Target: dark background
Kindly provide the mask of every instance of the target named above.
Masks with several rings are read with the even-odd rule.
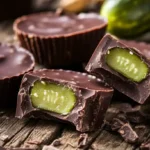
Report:
[[[59,0],[1,0],[0,3],[0,21],[5,20],[12,19],[20,16],[23,15],[35,12],[51,10],[51,11],[54,10],[54,4]]]

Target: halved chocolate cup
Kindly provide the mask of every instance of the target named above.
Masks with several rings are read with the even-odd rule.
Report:
[[[24,75],[18,95],[16,114],[16,118],[27,118],[32,117],[44,119],[53,119],[58,121],[63,122],[69,123],[74,125],[78,131],[83,132],[94,131],[101,127],[103,122],[104,116],[108,107],[113,94],[113,89],[105,83],[104,83],[102,79],[85,73],[77,72],[66,70],[54,70],[42,69],[34,72],[30,72]]]
[[[127,96],[138,103],[143,104],[149,101],[150,93],[150,63],[149,50],[149,45],[144,43],[136,43],[138,42],[120,40],[116,38],[109,34],[106,34],[100,42],[92,56],[90,60],[85,69],[90,73],[95,75],[98,77],[103,77],[103,78],[109,85],[113,87],[121,93]]]

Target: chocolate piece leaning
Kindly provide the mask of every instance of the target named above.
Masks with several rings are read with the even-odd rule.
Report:
[[[88,61],[97,45],[99,41],[103,36],[105,32],[107,24],[106,20],[97,14],[93,13],[88,13],[86,14],[82,13],[78,15],[60,15],[53,13],[46,13],[34,14],[22,17],[17,19],[14,24],[14,30],[22,46],[32,52],[37,62],[44,65],[48,68],[57,67],[55,68],[65,67],[73,65],[77,65]]]
[[[100,79],[94,76],[88,75],[84,73],[70,71],[58,70],[49,70],[43,69],[45,70],[34,71],[36,72],[30,72],[24,75],[18,96],[16,115],[16,117],[20,118],[27,117],[35,117],[45,119],[53,119],[58,120],[64,122],[68,122],[72,124],[76,127],[76,130],[83,132],[96,130],[101,127],[102,123],[103,123],[104,115],[107,109],[113,94],[113,89],[111,88]]]
[[[141,44],[140,44],[135,47],[131,47],[131,45],[128,46],[128,43],[122,42],[108,34],[103,37],[92,56],[86,67],[86,70],[90,73],[97,75],[98,77],[100,76],[109,84],[117,90],[139,103],[142,104],[149,98],[150,94],[150,78],[149,74],[150,68],[150,61],[142,50],[142,48]]]
[[[6,107],[14,107],[16,106],[17,96],[19,89],[19,85],[20,87],[21,80],[24,74],[25,73],[29,71],[33,70],[35,63],[34,59],[32,54],[23,48],[16,46],[4,44],[0,43],[0,106],[1,108]]]

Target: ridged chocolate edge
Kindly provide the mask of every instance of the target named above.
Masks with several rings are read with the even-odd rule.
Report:
[[[105,33],[106,29],[106,26],[103,26],[103,27],[82,33],[70,36],[65,37],[54,37],[42,38],[37,36],[33,36],[30,34],[26,34],[23,32],[21,32],[16,29],[14,29],[19,41],[20,41],[22,47],[26,48],[28,50],[34,55],[36,62],[45,66],[48,68],[55,67],[67,66],[81,63],[86,62],[89,60],[97,45],[102,38]]]
[[[10,78],[6,78],[2,80],[0,80],[0,99],[1,97],[0,104],[1,102],[0,107],[1,108],[14,108],[16,107],[17,99],[17,95],[19,91],[19,89],[21,82],[22,78],[24,74],[20,74],[19,76],[15,76]],[[32,68],[33,69],[31,69],[27,71],[32,71],[34,69],[34,65]],[[26,71],[25,73],[27,73]]]
[[[77,123],[75,126],[76,126],[76,130],[82,132],[90,132],[98,130],[102,125],[104,120],[105,114],[107,110],[110,103],[111,99],[113,95],[113,91],[112,91],[108,93],[104,92],[99,92],[93,96],[86,100],[85,105],[85,110],[82,109],[78,114],[79,115]]]

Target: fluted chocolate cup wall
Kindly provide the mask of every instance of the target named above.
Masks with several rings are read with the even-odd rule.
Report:
[[[37,62],[49,68],[54,67],[58,67],[74,65],[84,62],[87,62],[91,56],[98,43],[101,39],[105,33],[107,22],[106,20],[97,14],[93,13],[75,15],[65,16],[60,16],[56,14],[52,13],[41,13],[22,17],[17,19],[14,24],[14,30],[22,46],[32,52]]]
[[[19,90],[20,85],[23,75],[29,71],[33,70],[35,63],[34,59],[32,54],[26,50],[20,47],[15,46],[11,45],[8,45],[0,43],[0,108],[12,107],[15,108],[17,99],[17,95]]]

